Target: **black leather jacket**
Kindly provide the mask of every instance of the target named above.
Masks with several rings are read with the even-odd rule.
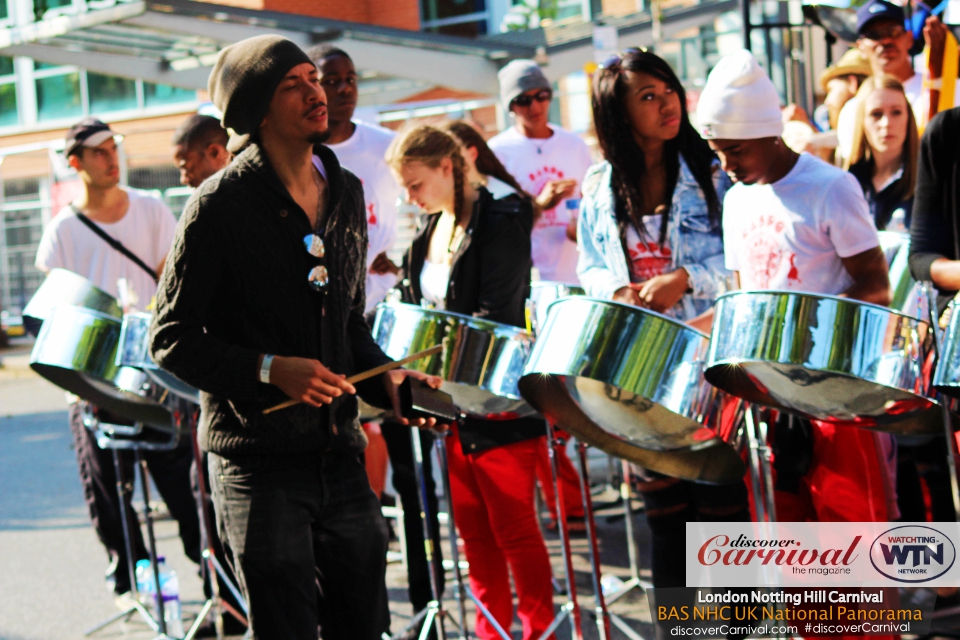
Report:
[[[329,292],[324,297],[311,290],[306,277],[316,263],[303,246],[303,238],[313,231],[305,213],[291,197],[255,142],[251,144],[224,170],[204,182],[188,201],[159,285],[157,307],[150,336],[152,357],[163,367],[201,390],[202,412],[199,434],[202,448],[224,456],[305,454],[326,451],[360,452],[367,443],[358,422],[357,398],[346,394],[321,410],[302,404],[263,416],[262,410],[287,398],[277,387],[259,382],[258,359],[261,354],[315,358],[334,372],[350,375],[391,361],[374,342],[363,316],[367,233],[362,186],[357,178],[341,168],[333,152],[319,144],[314,152],[324,163],[330,191],[329,213],[324,233],[326,264],[330,274]],[[379,377],[357,385],[359,395],[376,407],[390,406]]]
[[[532,207],[529,200],[513,196],[497,200],[482,187],[463,239],[453,256],[445,305],[447,311],[484,318],[493,321],[520,327],[525,327],[525,304],[530,292]],[[545,435],[545,425],[541,419],[498,420],[494,421],[469,418],[459,424],[460,441],[465,454],[477,454],[494,447]],[[421,304],[420,276],[429,248],[430,240],[440,215],[433,213],[422,216],[420,228],[405,256],[403,266],[404,281],[402,289],[404,303]]]

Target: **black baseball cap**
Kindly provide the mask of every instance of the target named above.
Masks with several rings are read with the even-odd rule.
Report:
[[[857,34],[862,35],[865,27],[870,23],[876,20],[883,19],[895,21],[902,25],[905,25],[905,15],[903,8],[885,0],[874,0],[862,6],[857,11]]]
[[[64,154],[68,157],[74,154],[82,148],[94,148],[111,138],[120,138],[109,126],[96,118],[88,117],[73,125],[67,132]]]

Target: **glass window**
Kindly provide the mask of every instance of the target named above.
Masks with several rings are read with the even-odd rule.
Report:
[[[7,19],[9,16],[7,4],[6,0],[0,0],[0,20]]]
[[[486,0],[421,0],[422,15],[424,22],[428,23],[426,30],[434,32],[469,37],[486,34],[486,16],[477,16],[472,20],[460,23],[456,22],[456,18],[479,14],[486,12]],[[434,25],[430,27],[429,23],[436,20],[453,21],[453,24]]]
[[[82,115],[82,109],[79,72],[46,78],[36,79],[36,87],[38,115],[40,121],[71,117],[78,118]]]
[[[90,113],[95,114],[112,111],[137,108],[136,81],[119,77],[109,76],[88,72],[87,77]]]
[[[154,106],[172,104],[187,102],[194,102],[197,100],[195,91],[185,89],[168,85],[158,84],[143,82],[145,106]]]
[[[37,20],[41,20],[44,14],[48,11],[52,9],[69,6],[72,4],[72,0],[34,0],[34,13]],[[0,0],[1,3],[4,0]]]
[[[10,126],[18,124],[17,97],[15,83],[7,83],[5,84],[0,84],[0,126]]]
[[[4,56],[0,56],[0,76],[5,75],[10,75],[14,73],[14,65],[12,57]],[[0,6],[3,6],[2,0],[0,0]]]

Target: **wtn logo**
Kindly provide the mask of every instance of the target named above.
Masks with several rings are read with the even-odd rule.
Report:
[[[944,559],[944,546],[942,542],[936,545],[936,551],[932,549],[931,545],[936,539],[930,537],[930,542],[921,544],[902,545],[896,544],[889,546],[880,542],[881,553],[887,565],[897,564],[902,565],[907,564],[911,556],[913,557],[912,566],[929,565],[932,560],[941,565]]]
[[[870,560],[876,570],[888,578],[901,582],[913,583],[928,582],[945,574],[952,566],[956,558],[956,552],[953,542],[941,532],[929,527],[914,525],[906,525],[886,531],[875,539],[870,549]]]

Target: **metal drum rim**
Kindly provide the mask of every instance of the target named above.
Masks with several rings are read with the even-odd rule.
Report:
[[[715,307],[723,299],[749,294],[799,296],[810,298],[830,300],[841,303],[852,304],[856,306],[877,309],[915,322],[930,323],[924,320],[901,312],[895,309],[881,305],[852,298],[847,298],[835,295],[801,291],[794,291],[775,289],[742,289],[722,294],[716,298]]]
[[[587,296],[570,296],[555,300],[547,306],[547,313],[554,304],[564,303],[568,303],[572,301],[581,302],[586,301],[600,303],[613,307],[620,307],[646,315],[650,315],[656,318],[667,322],[694,333],[708,341],[710,340],[710,336],[679,320],[649,309],[615,301]]]
[[[471,328],[481,331],[494,331],[515,336],[523,336],[533,341],[534,337],[523,328],[483,318],[445,310],[425,308],[415,304],[399,302],[381,302],[376,308],[381,308],[415,310],[431,316],[452,317],[462,321]]]

